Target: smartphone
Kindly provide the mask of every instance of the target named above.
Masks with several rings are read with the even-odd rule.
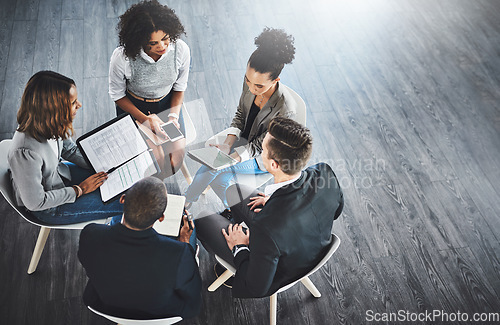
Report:
[[[161,127],[165,133],[166,133],[170,140],[171,141],[173,142],[178,140],[184,138],[184,135],[182,133],[172,121],[161,125]]]

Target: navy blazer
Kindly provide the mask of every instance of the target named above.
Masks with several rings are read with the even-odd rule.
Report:
[[[110,226],[105,225],[89,224],[81,231],[78,256],[87,273],[89,280],[83,296],[84,303],[104,313],[124,318],[143,319],[148,319],[178,316],[185,318],[195,317],[199,312],[201,305],[201,280],[193,249],[189,244],[178,241],[159,234],[152,228],[142,231],[134,231],[121,224]]]
[[[233,296],[241,298],[253,298],[270,296],[280,288],[300,278],[306,274],[325,256],[332,239],[332,223],[341,213],[343,206],[343,195],[334,172],[327,164],[321,163],[305,169],[298,180],[275,191],[260,212],[255,215],[253,221],[248,225],[250,229],[250,251],[243,250],[238,253],[234,260],[237,270],[232,290]]]

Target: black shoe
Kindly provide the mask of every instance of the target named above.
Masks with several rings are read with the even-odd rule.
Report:
[[[226,271],[226,268],[221,265],[222,264],[216,263],[214,266],[214,271],[216,276],[219,277]],[[223,283],[223,285],[231,289],[233,285],[234,277],[234,275],[231,277]]]
[[[230,220],[232,219],[232,214],[230,210],[228,209],[226,209],[219,214],[221,215],[227,219]]]

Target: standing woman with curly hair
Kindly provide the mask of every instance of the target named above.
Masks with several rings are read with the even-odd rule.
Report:
[[[225,192],[236,173],[247,174],[258,174],[267,172],[263,165],[260,155],[262,151],[262,143],[271,120],[276,116],[281,116],[294,119],[296,115],[296,103],[287,87],[281,84],[279,76],[285,65],[293,61],[295,53],[294,38],[283,30],[279,29],[266,28],[255,40],[256,50],[252,53],[248,61],[240,101],[224,142],[216,145],[220,150],[228,154],[233,150],[232,156],[239,160],[238,164],[218,171],[212,170],[205,166],[201,167],[185,193],[187,206],[196,201],[209,184],[227,207]]]
[[[185,33],[184,28],[174,11],[156,0],[141,2],[130,7],[121,17],[118,25],[120,46],[113,52],[110,63],[109,74],[109,95],[116,104],[117,115],[127,112],[138,121],[151,128],[158,135],[165,134],[159,126],[165,122],[157,114],[168,110],[168,121],[173,121],[185,134],[181,108],[189,76],[190,53],[188,45],[178,37]],[[171,154],[170,161],[173,172],[180,168],[184,154],[185,139],[168,144],[166,148]],[[159,146],[160,157],[164,152]]]
[[[81,106],[75,84],[73,80],[55,72],[49,71],[40,71],[31,77],[25,88],[17,116],[18,128],[13,137],[11,147],[8,153],[8,160],[16,202],[20,206],[24,207],[41,220],[53,224],[69,224],[110,217],[119,215],[115,221],[121,220],[122,206],[117,200],[105,205],[102,202],[99,192],[95,191],[107,178],[107,174],[103,172],[92,174],[85,160],[71,137],[73,130],[73,120]],[[62,162],[63,159],[71,163]]]

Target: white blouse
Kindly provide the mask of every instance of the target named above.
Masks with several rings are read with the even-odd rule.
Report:
[[[124,48],[121,46],[114,50],[110,60],[109,75],[109,94],[112,100],[116,101],[126,96],[126,80],[131,78],[131,69],[129,59],[124,52]],[[173,91],[184,91],[187,89],[187,85],[189,73],[190,59],[190,50],[187,44],[179,39],[176,41],[177,45],[177,57],[178,77],[176,81],[172,86]],[[139,55],[147,61],[152,63],[155,61],[141,49]],[[167,49],[167,53],[162,55],[159,60],[161,60],[166,57],[168,52],[173,51],[175,43],[170,43]]]

